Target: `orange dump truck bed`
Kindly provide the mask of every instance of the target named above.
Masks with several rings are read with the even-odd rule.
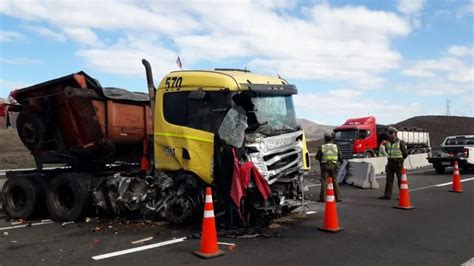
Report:
[[[153,134],[151,111],[149,105],[148,95],[143,93],[133,93],[119,88],[102,88],[99,82],[83,72],[78,72],[67,76],[52,80],[26,88],[14,91],[11,96],[20,104],[17,128],[20,137],[24,144],[28,147],[38,163],[69,163],[78,164],[101,163],[120,161],[137,162],[140,154],[142,141],[148,136]]]

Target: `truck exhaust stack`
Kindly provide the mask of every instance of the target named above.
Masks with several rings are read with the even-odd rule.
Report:
[[[152,110],[153,118],[154,116],[155,108],[154,110],[155,102],[155,87],[153,79],[152,71],[150,63],[145,59],[142,59],[142,64],[144,65],[146,74],[148,89],[150,100],[150,106]]]

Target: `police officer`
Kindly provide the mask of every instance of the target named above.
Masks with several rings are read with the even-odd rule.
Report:
[[[396,173],[398,181],[398,185],[400,185],[401,176],[401,172],[403,165],[404,160],[408,155],[407,149],[405,143],[397,137],[397,129],[393,127],[388,127],[389,138],[385,145],[386,155],[387,153],[386,177],[386,183],[384,195],[378,198],[387,200],[391,199],[394,177]]]
[[[316,159],[320,162],[321,172],[321,177],[322,179],[321,184],[321,188],[319,201],[324,203],[326,194],[327,182],[328,177],[332,177],[333,181],[335,196],[337,202],[341,202],[341,198],[339,190],[339,186],[337,180],[338,166],[337,162],[342,162],[342,156],[341,152],[339,148],[336,144],[332,143],[332,133],[326,132],[324,135],[324,143],[318,150],[316,155]]]

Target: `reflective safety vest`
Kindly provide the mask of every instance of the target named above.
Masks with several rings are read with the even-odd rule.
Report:
[[[321,163],[325,163],[330,162],[337,163],[338,157],[338,149],[336,144],[332,143],[322,144],[322,154]]]
[[[386,152],[388,156],[389,159],[402,159],[403,157],[402,152],[400,146],[400,140],[398,140],[393,143],[392,144],[389,140],[386,144]]]

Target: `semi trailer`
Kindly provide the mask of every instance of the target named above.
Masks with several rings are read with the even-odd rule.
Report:
[[[388,139],[388,126],[376,124],[376,118],[372,116],[367,117],[353,118],[349,119],[342,125],[334,129],[334,141],[339,145],[344,159],[358,158],[363,157],[373,157],[378,156],[378,149],[382,141]],[[398,128],[397,137],[406,143],[409,154],[425,153],[430,151],[430,145],[429,132],[419,128]]]
[[[40,212],[49,214],[55,221],[78,220],[91,213],[103,212],[114,215],[132,214],[161,219],[177,224],[189,222],[201,216],[205,197],[204,190],[207,185],[213,187],[217,217],[225,218],[227,224],[239,225],[262,224],[300,205],[302,197],[302,182],[309,165],[309,157],[302,129],[297,123],[292,97],[297,92],[296,87],[281,78],[254,74],[247,70],[229,69],[172,71],[155,87],[150,64],[144,59],[149,94],[134,93],[118,88],[106,88],[83,71],[16,91],[11,95],[18,103],[17,131],[22,141],[36,159],[37,170],[8,172],[2,195],[3,207],[9,217],[26,219]],[[64,166],[53,170],[43,169],[44,164],[60,164]]]

